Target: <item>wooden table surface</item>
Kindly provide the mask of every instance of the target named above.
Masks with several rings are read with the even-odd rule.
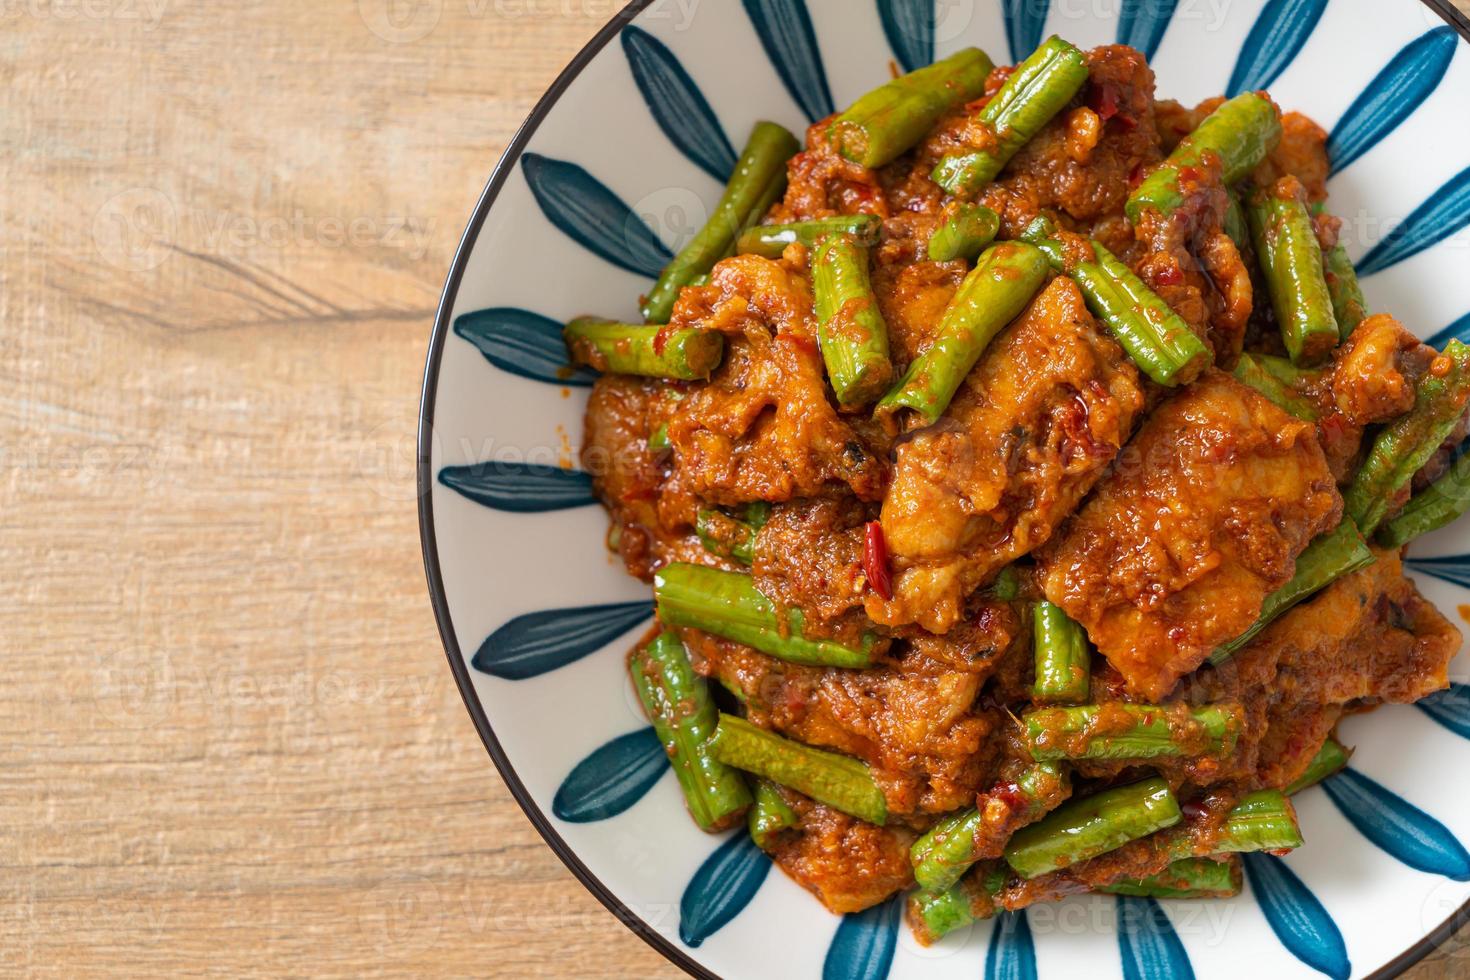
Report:
[[[30,0],[1,4],[0,229],[0,426],[4,426],[3,659],[9,675],[0,698],[0,974],[450,975],[644,977],[678,975],[584,891],[537,836],[495,773],[447,671],[423,582],[414,503],[413,438],[424,351],[443,278],[472,203],[515,128],[563,65],[616,10],[616,0],[361,0],[204,3],[181,0]],[[1460,945],[1417,968],[1420,979],[1470,974],[1470,949]]]

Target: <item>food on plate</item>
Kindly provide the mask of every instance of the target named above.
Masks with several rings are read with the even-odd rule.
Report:
[[[628,656],[628,671],[696,823],[705,831],[745,833],[833,912],[856,912],[908,891],[909,922],[925,943],[976,919],[1085,891],[1171,898],[1217,898],[1241,891],[1240,852],[1291,850],[1305,839],[1290,797],[1342,769],[1351,753],[1335,737],[1341,718],[1386,703],[1410,703],[1442,689],[1461,634],[1404,577],[1402,549],[1470,509],[1470,467],[1454,452],[1467,433],[1470,347],[1429,348],[1390,315],[1369,310],[1326,200],[1326,132],[1257,91],[1188,108],[1159,98],[1145,57],[1124,45],[1083,51],[1055,36],[1019,65],[998,67],[973,48],[883,85],[797,139],[773,123],[758,123],[711,220],[669,266],[643,303],[644,324],[583,316],[564,330],[572,363],[602,371],[589,400],[583,461],[614,524],[609,539],[629,573],[652,584],[659,623]]]

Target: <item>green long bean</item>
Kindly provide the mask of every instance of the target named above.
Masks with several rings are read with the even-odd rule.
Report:
[[[1283,792],[1288,796],[1292,796],[1306,789],[1316,785],[1345,768],[1350,759],[1351,753],[1333,738],[1328,738],[1298,778],[1288,785]]]
[[[1233,753],[1243,722],[1243,710],[1239,704],[1220,704],[1190,708],[1184,705],[1165,706],[1112,702],[1099,705],[1039,708],[1024,715],[1032,757],[1042,762],[1069,759],[1144,760],[1163,757],[1224,757]]]
[[[1325,276],[1341,338],[1344,342],[1368,314],[1366,300],[1354,267],[1345,247],[1339,244],[1327,251],[1325,258]]]
[[[749,524],[713,509],[702,509],[697,513],[696,532],[705,550],[713,554],[748,565],[752,564],[757,530]]]
[[[1011,565],[1001,569],[991,584],[988,590],[991,596],[1000,601],[1011,602],[1020,598],[1023,587],[1022,578],[1015,565]]]
[[[748,831],[754,843],[763,850],[770,851],[782,832],[795,828],[799,825],[798,816],[781,795],[775,783],[767,779],[759,778],[755,780],[754,801],[748,815]]]
[[[1261,851],[1285,851],[1301,846],[1303,841],[1294,807],[1283,792],[1275,790],[1262,790],[1247,795],[1232,808],[1210,847],[1214,853],[1239,853]]]
[[[1037,763],[1024,770],[1013,784],[1005,784],[980,795],[978,808],[957,812],[942,820],[916,841],[910,852],[916,880],[921,887],[934,891],[943,891],[959,880],[981,855],[976,853],[976,834],[994,814],[988,813],[991,801],[1004,802],[1005,826],[1013,830],[1038,820],[1070,792],[1070,782],[1065,770],[1052,763]]]
[[[847,235],[832,235],[823,240],[813,255],[811,265],[815,310],[818,317],[820,346],[829,379],[840,406],[850,409],[866,405],[881,394],[892,381],[893,369],[889,354],[888,330],[870,281],[868,252]]]
[[[655,574],[655,597],[659,619],[667,625],[696,629],[746,645],[789,662],[815,666],[865,668],[873,665],[875,637],[866,635],[860,648],[854,649],[830,640],[805,637],[804,618],[798,609],[787,610],[784,623],[774,603],[757,589],[749,575],[685,563],[670,563]]]
[[[1233,191],[1227,190],[1226,208],[1222,222],[1222,228],[1226,235],[1230,238],[1240,254],[1245,255],[1247,247],[1251,241],[1251,233],[1244,209],[1237,194]]]
[[[876,215],[861,214],[857,215],[843,215],[785,224],[759,225],[748,229],[739,236],[736,249],[738,254],[753,254],[772,259],[780,258],[788,246],[799,243],[812,250],[830,235],[848,234],[860,245],[870,247],[877,244],[883,227],[883,220]]]
[[[1033,700],[1039,703],[1077,703],[1086,701],[1090,691],[1090,666],[1091,656],[1086,635],[1081,626],[1071,619],[1060,607],[1043,600],[1033,607],[1034,682],[1032,690]]]
[[[952,214],[931,236],[928,248],[928,255],[931,260],[945,262],[959,259],[974,260],[995,240],[999,229],[1000,219],[994,210],[984,206],[960,202],[955,207]]]
[[[1239,859],[1232,856],[1217,860],[1210,858],[1187,858],[1173,863],[1163,871],[1145,878],[1120,881],[1095,890],[1108,894],[1169,899],[1227,898],[1241,893],[1242,877]]]
[[[1145,209],[1152,208],[1167,218],[1183,204],[1185,192],[1180,182],[1186,173],[1197,172],[1204,166],[1206,154],[1217,155],[1221,163],[1223,183],[1228,187],[1239,182],[1262,161],[1279,142],[1282,134],[1281,113],[1270,98],[1262,93],[1244,93],[1222,104],[1179,144],[1165,161],[1151,172],[1131,194],[1126,206],[1127,217],[1137,226]]]
[[[1038,249],[1022,243],[1006,242],[992,246],[982,256],[961,285],[941,319],[933,344],[912,363],[896,386],[880,400],[874,412],[881,418],[890,418],[905,409],[914,411],[930,425],[941,417],[964,380],[994,337],[1023,312],[1044,284],[1048,271],[1047,258]]]
[[[1232,373],[1237,380],[1254,389],[1288,413],[1306,421],[1316,422],[1321,415],[1317,407],[1299,393],[1297,382],[1307,381],[1308,373],[1296,368],[1286,359],[1262,354],[1242,353]]]
[[[1463,454],[1454,461],[1447,472],[1430,486],[1412,497],[1399,514],[1381,526],[1377,534],[1377,541],[1386,547],[1399,548],[1419,537],[1446,526],[1465,514],[1470,508],[1470,454]]]
[[[1022,238],[1044,251],[1052,267],[1074,279],[1082,292],[1089,308],[1141,370],[1160,385],[1175,386],[1194,380],[1213,360],[1213,352],[1179,315],[1124,263],[1096,241],[1070,248],[1057,238],[1056,226],[1050,219],[1042,215],[1022,233]]]
[[[907,906],[908,918],[920,945],[930,946],[945,935],[981,919],[992,918],[999,910],[996,899],[1005,886],[1006,874],[998,867],[980,868],[957,883],[939,891],[921,889],[911,894]]]
[[[895,79],[867,93],[833,121],[828,130],[830,140],[846,158],[869,168],[878,168],[890,163],[924,139],[943,115],[984,93],[986,79],[995,66],[983,51],[973,47],[964,49],[943,60]]]
[[[1372,536],[1389,512],[1397,495],[1429,460],[1449,436],[1463,415],[1470,396],[1470,347],[1453,339],[1417,386],[1415,406],[1410,412],[1385,427],[1376,438],[1367,458],[1344,497],[1345,509],[1365,535]]]
[[[1209,661],[1218,666],[1245,647],[1263,630],[1287,611],[1339,579],[1372,564],[1375,559],[1351,518],[1345,517],[1337,528],[1313,541],[1297,558],[1294,575],[1288,583],[1267,596],[1257,620],[1244,634],[1216,649]]]
[[[1323,256],[1301,182],[1293,177],[1280,180],[1275,187],[1256,196],[1246,208],[1255,247],[1282,337],[1293,363],[1311,365],[1322,361],[1338,343],[1340,332],[1326,278]]]
[[[717,262],[731,254],[740,233],[759,220],[784,190],[786,179],[786,164],[801,148],[791,132],[773,123],[760,121],[754,128],[723,195],[706,224],[665,269],[644,302],[642,312],[647,323],[664,323],[668,321],[680,290],[711,270]]]
[[[721,713],[709,750],[712,756],[727,765],[764,777],[857,818],[881,826],[887,820],[887,803],[868,766],[859,760],[812,747],[757,727],[746,720]]]
[[[685,380],[706,379],[720,363],[724,350],[723,336],[717,332],[688,328],[674,330],[656,325],[619,324],[586,317],[571,321],[564,327],[563,334],[574,364],[589,366],[604,373],[624,374]]]
[[[1017,832],[1005,848],[1005,860],[1021,876],[1029,879],[1070,866],[1116,849],[1124,844],[1172,826],[1183,818],[1178,802],[1163,779],[1155,777],[1138,783],[1111,789],[1067,803],[1042,820]]]
[[[994,180],[1022,147],[1039,133],[1074,97],[1089,79],[1088,57],[1080,49],[1053,35],[1018,66],[978,115],[978,126],[989,138],[987,147],[947,156],[933,170],[932,179],[948,193],[958,196],[971,196]]]
[[[705,679],[694,672],[682,643],[674,633],[666,631],[638,650],[628,660],[629,673],[643,707],[667,753],[691,815],[702,829],[712,832],[733,827],[753,801],[740,773],[711,757],[706,742],[715,732],[718,716]]]

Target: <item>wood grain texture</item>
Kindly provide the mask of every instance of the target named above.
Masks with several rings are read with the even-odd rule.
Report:
[[[39,0],[1,5],[0,396],[5,458],[0,617],[8,678],[0,696],[0,974],[673,977],[678,973],[600,907],[547,850],[497,777],[451,683],[424,590],[414,506],[413,441],[419,383],[434,306],[464,221],[510,135],[561,67],[618,8],[614,0],[357,0],[207,4],[171,0]],[[1445,950],[1412,974],[1422,980],[1470,973],[1470,948]]]

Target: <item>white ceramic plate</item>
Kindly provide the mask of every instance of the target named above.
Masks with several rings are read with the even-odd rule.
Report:
[[[1001,62],[1018,60],[1049,32],[1086,46],[1123,40],[1151,54],[1161,96],[1193,101],[1259,87],[1333,130],[1331,196],[1372,308],[1391,311],[1436,344],[1470,330],[1470,44],[1470,25],[1441,0],[643,0],[633,3],[571,63],[514,139],[474,212],[445,288],[428,357],[421,417],[419,478],[422,532],[429,583],[450,663],[481,735],[508,785],[553,849],[606,906],[673,961],[697,976],[862,978],[1093,977],[1390,976],[1417,960],[1464,918],[1470,893],[1469,685],[1414,707],[1385,708],[1344,724],[1345,739],[1358,747],[1350,770],[1298,799],[1307,845],[1285,858],[1248,857],[1248,890],[1233,901],[1188,903],[1086,896],[1002,917],[922,950],[901,926],[897,902],[848,918],[835,917],[779,872],[740,832],[714,839],[696,830],[624,676],[621,656],[651,615],[649,589],[628,577],[603,546],[607,522],[575,464],[588,378],[561,375],[560,321],[592,309],[628,318],[660,267],[702,223],[746,134],[762,118],[798,131],[888,78],[890,60],[908,69],[974,44]],[[1470,527],[1453,527],[1415,545],[1411,564],[1425,592],[1449,613],[1470,598]]]

